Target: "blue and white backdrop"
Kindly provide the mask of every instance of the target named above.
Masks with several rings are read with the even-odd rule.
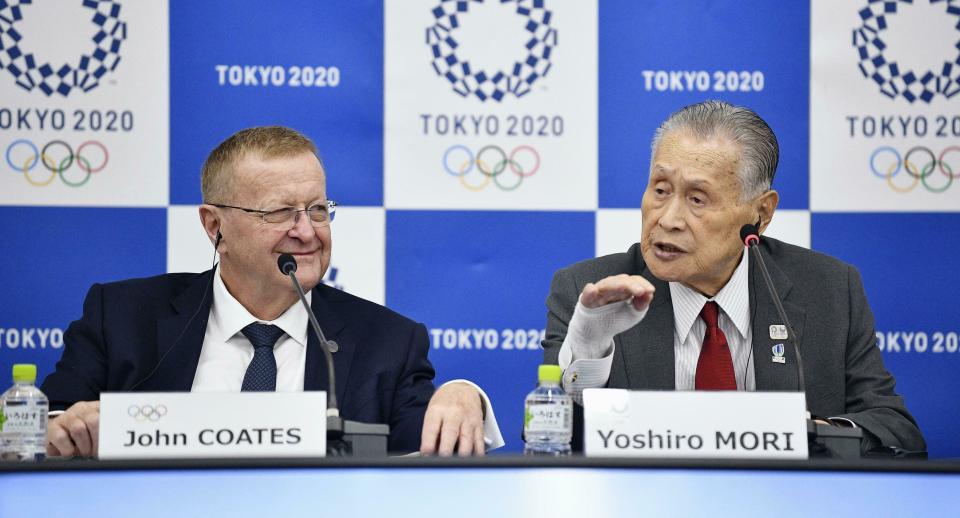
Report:
[[[877,344],[928,438],[933,456],[960,456],[952,427],[960,423],[958,353],[960,273],[960,0],[827,0],[776,2],[761,0],[444,0],[258,1],[0,0],[0,213],[3,263],[0,272],[0,381],[16,362],[37,362],[42,377],[50,372],[63,347],[62,330],[80,314],[83,297],[91,283],[209,267],[212,251],[198,224],[199,169],[208,151],[231,132],[253,125],[280,124],[296,127],[316,140],[328,169],[329,195],[340,203],[332,266],[325,281],[427,323],[440,379],[473,378],[491,394],[511,451],[518,451],[522,398],[535,382],[550,277],[556,268],[593,256],[624,250],[639,237],[641,195],[648,168],[650,136],[658,122],[682,105],[713,97],[751,106],[769,121],[780,139],[782,158],[775,184],[783,199],[769,234],[852,262],[861,270],[877,320]]]

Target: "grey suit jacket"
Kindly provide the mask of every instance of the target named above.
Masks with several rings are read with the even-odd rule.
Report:
[[[765,261],[797,338],[802,357],[808,409],[814,416],[845,417],[865,429],[864,449],[880,445],[901,447],[910,450],[926,450],[925,442],[915,421],[905,407],[902,397],[894,392],[895,380],[884,367],[880,351],[875,345],[874,319],[865,296],[860,276],[855,268],[831,257],[765,237],[761,245]],[[656,287],[656,294],[647,315],[639,324],[615,337],[615,352],[607,387],[645,390],[673,390],[675,386],[673,308],[668,284],[654,276],[644,263],[639,245],[635,244],[626,252],[584,261],[555,272],[547,302],[548,320],[543,345],[546,363],[556,364],[577,299],[585,284],[618,274],[642,275]],[[798,376],[794,349],[788,343],[785,354],[786,364],[769,361],[773,344],[783,341],[769,338],[769,325],[782,323],[751,255],[749,272],[750,300],[755,378],[757,391],[798,391]]]

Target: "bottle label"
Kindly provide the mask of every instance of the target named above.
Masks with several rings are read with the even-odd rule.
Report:
[[[528,432],[555,432],[564,433],[571,431],[572,421],[572,416],[571,407],[566,405],[550,405],[540,404],[538,405],[526,405],[525,414],[525,430]]]
[[[8,405],[0,410],[0,432],[5,433],[38,433],[44,431],[42,419],[46,414],[36,407],[31,408],[25,405],[21,406],[12,406]]]

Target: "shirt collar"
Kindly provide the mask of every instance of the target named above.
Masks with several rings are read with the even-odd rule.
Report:
[[[714,300],[732,322],[742,337],[746,338],[750,326],[748,273],[749,267],[748,254],[744,252],[738,265],[729,281],[713,298],[709,299],[691,288],[679,282],[670,282],[669,286],[672,299],[676,332],[681,341],[685,340],[707,300]]]
[[[302,346],[306,346],[308,317],[305,308],[299,302],[295,303],[276,319],[272,321],[261,320],[252,315],[227,289],[220,275],[220,267],[218,263],[215,274],[211,314],[211,323],[212,338],[219,341],[226,342],[248,325],[256,322],[275,325],[281,329],[296,342]],[[309,305],[312,301],[312,291],[305,294]]]

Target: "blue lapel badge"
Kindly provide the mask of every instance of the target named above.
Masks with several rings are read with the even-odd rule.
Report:
[[[775,363],[785,364],[785,359],[784,355],[785,351],[785,347],[783,343],[778,343],[772,346],[772,351],[773,355],[772,358],[772,362]]]

